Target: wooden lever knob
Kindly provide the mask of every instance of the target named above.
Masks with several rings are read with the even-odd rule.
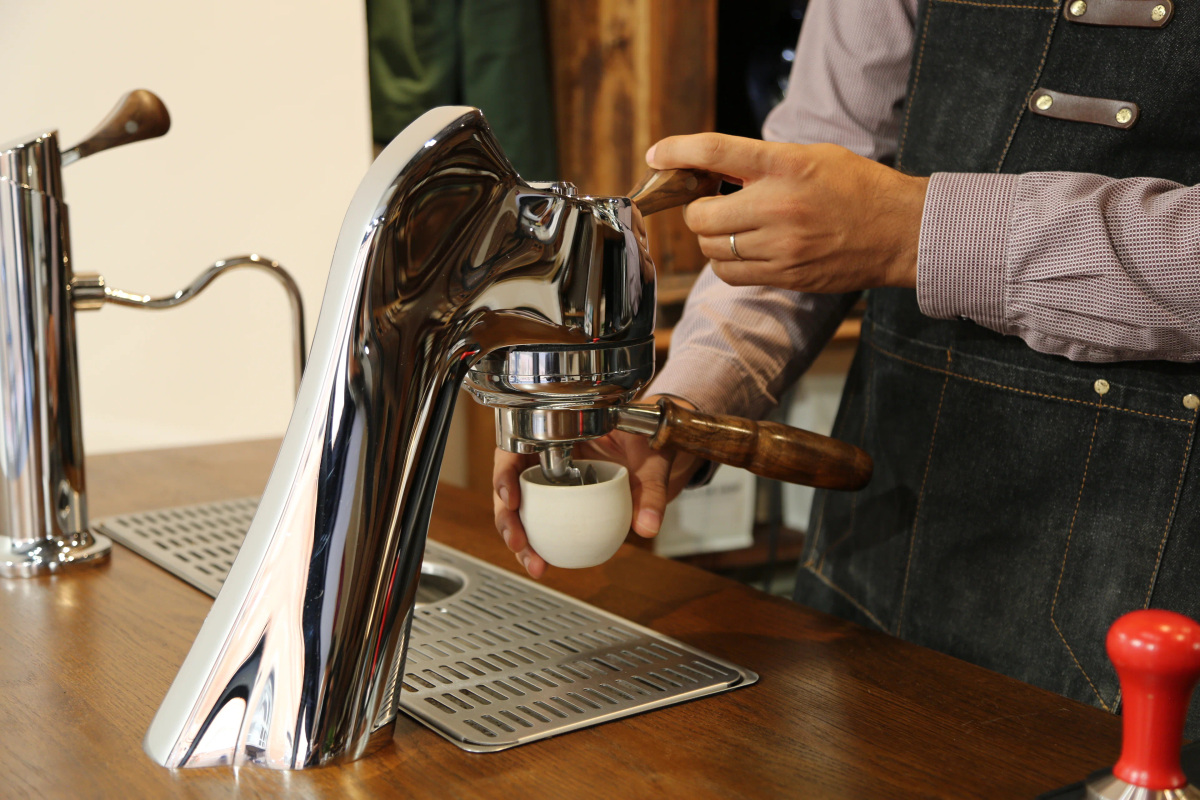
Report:
[[[781,424],[767,421],[756,422],[738,417],[700,413],[676,405],[666,397],[657,401],[663,417],[650,441],[654,449],[671,448],[724,464],[742,468],[762,477],[821,488],[858,491],[869,482],[873,468],[872,458],[860,448],[835,439]]]
[[[82,158],[107,149],[164,135],[170,129],[170,118],[165,105],[156,95],[146,89],[137,89],[125,94],[106,118],[79,143],[62,154],[62,162],[64,166]]]
[[[644,216],[689,203],[698,198],[718,194],[722,180],[720,175],[706,171],[687,169],[657,170],[651,169],[630,193],[630,198]]]

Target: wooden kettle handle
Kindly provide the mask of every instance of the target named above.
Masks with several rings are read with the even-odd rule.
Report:
[[[164,102],[153,93],[144,89],[136,89],[122,96],[108,116],[79,143],[62,153],[62,162],[64,166],[92,154],[123,145],[164,135],[170,129],[170,117]]]
[[[657,401],[663,417],[650,441],[654,449],[671,448],[724,464],[742,468],[762,477],[821,488],[858,491],[869,482],[874,467],[871,457],[859,448],[836,439],[770,421],[756,422],[738,417],[700,413],[672,403],[667,397]]]
[[[718,194],[722,180],[720,175],[702,170],[686,169],[657,170],[651,169],[630,193],[629,197],[644,216],[689,203],[699,198]]]

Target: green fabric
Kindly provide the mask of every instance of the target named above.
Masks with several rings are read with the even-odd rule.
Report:
[[[441,105],[465,104],[480,107],[516,170],[527,180],[550,180],[558,177],[541,0],[367,0],[369,39],[369,67],[374,139],[383,145],[426,110]]]

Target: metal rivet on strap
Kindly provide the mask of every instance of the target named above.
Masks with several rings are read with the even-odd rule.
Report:
[[[1105,379],[1097,379],[1094,384],[1094,389],[1096,393],[1102,396],[1108,393],[1110,389],[1110,385]]]
[[[1047,94],[1042,94],[1035,102],[1036,107],[1041,110],[1047,110],[1053,105],[1053,98]]]
[[[1151,19],[1155,22],[1160,22],[1167,15],[1167,10],[1164,5],[1158,4],[1151,11]]]
[[[1184,395],[1183,402],[1184,407],[1190,410],[1195,410],[1200,407],[1200,397],[1195,394]]]
[[[1116,121],[1121,124],[1126,124],[1132,119],[1132,111],[1128,108],[1122,107],[1115,114]]]
[[[1087,5],[1085,0],[1076,0],[1070,4],[1069,9],[1072,16],[1078,17],[1083,15],[1087,9]]]

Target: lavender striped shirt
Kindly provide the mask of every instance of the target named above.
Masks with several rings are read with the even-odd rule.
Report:
[[[1153,360],[1200,361],[1200,188],[1147,178],[1116,180],[1089,174],[1054,172],[1017,175],[936,173],[930,180],[920,234],[917,273],[917,297],[923,313],[938,318],[965,317],[999,332],[1018,336],[1036,350],[1085,361]],[[762,287],[730,287],[707,268],[700,276],[674,334],[670,357],[649,391],[684,397],[702,409],[759,418],[774,406],[783,391],[805,371],[835,331],[858,295],[819,295]],[[764,139],[800,143],[832,142],[871,159],[889,160],[895,156],[914,34],[916,0],[811,0],[803,26],[786,97],[765,122]]]

